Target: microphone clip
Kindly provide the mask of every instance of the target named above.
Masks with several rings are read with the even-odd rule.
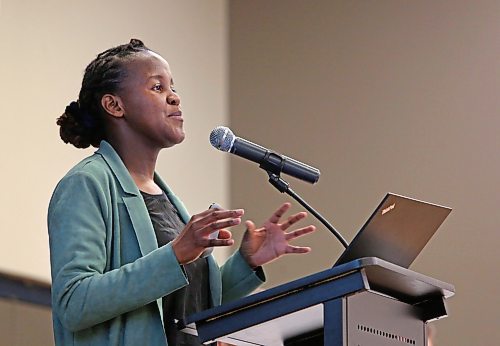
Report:
[[[275,174],[268,171],[269,179],[270,184],[275,187],[279,192],[284,193],[288,193],[289,189],[289,184],[278,175]]]
[[[267,150],[261,163],[259,166],[261,168],[268,172],[269,175],[273,174],[279,177],[283,171],[286,160],[283,156],[274,152]],[[280,191],[283,192],[285,191]]]

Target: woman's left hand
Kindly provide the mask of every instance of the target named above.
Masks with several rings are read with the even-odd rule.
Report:
[[[290,203],[284,203],[281,207],[277,209],[261,228],[256,228],[255,224],[251,221],[246,221],[247,228],[240,246],[240,252],[251,267],[254,268],[270,262],[280,257],[285,254],[302,254],[310,252],[311,248],[307,247],[295,246],[288,244],[291,240],[315,231],[315,226],[311,225],[288,232],[285,231],[292,225],[306,217],[308,213],[300,212],[291,216],[284,222],[280,224],[280,219],[290,207]]]

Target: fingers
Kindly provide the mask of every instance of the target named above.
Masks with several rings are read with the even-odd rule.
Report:
[[[285,239],[288,241],[292,240],[307,234],[314,232],[316,229],[316,227],[312,225],[306,227],[304,227],[290,232],[285,234]]]
[[[284,222],[281,226],[282,229],[285,230],[289,228],[290,226],[303,219],[307,216],[307,213],[305,212],[300,212],[289,217],[286,222]]]
[[[197,220],[194,222],[199,222],[203,220],[208,223],[211,222],[219,220],[227,219],[240,218],[242,217],[244,213],[244,209],[226,210],[219,210],[211,209],[198,214],[198,216],[202,216]]]
[[[270,218],[269,220],[272,224],[273,223],[277,224],[282,216],[284,215],[286,211],[290,208],[291,204],[287,202],[287,203],[282,204],[273,214]]]
[[[173,240],[172,245],[173,250],[178,261],[182,264],[187,264],[197,259],[203,252],[205,248],[213,247],[230,246],[234,244],[231,232],[223,228],[230,227],[241,223],[241,217],[244,212],[242,209],[230,210],[221,210],[213,209],[204,211],[191,217],[191,219],[178,236]],[[215,231],[219,231],[217,237],[210,237]]]
[[[241,217],[244,213],[244,209],[228,210],[213,210],[208,210],[194,216],[192,218],[190,222],[192,227],[195,232],[200,232],[203,237],[207,236],[211,233],[218,230],[225,228],[230,227],[237,225],[241,223]]]
[[[288,229],[291,226],[299,221],[303,219],[307,216],[307,212],[300,212],[291,216],[282,224],[281,225],[281,229],[284,230]],[[278,224],[281,218],[291,206],[291,204],[289,203],[285,203],[279,207],[273,214],[269,220],[269,222],[276,224]]]
[[[234,244],[234,239],[231,238],[227,239],[222,239],[216,238],[218,239],[206,239],[207,243],[205,246],[206,247],[213,247],[230,246]]]
[[[285,251],[286,254],[302,254],[309,253],[311,250],[311,248],[309,247],[291,246],[288,246]]]
[[[246,220],[248,221],[245,221],[246,231],[253,234],[257,234],[265,231],[265,228],[257,228],[254,222],[250,220]]]
[[[232,237],[232,233],[229,231],[224,229],[220,229],[222,230],[219,230],[218,237],[216,238],[221,239],[230,239]]]
[[[244,209],[226,210],[213,209],[209,209],[195,215],[191,219],[192,224],[207,224],[216,221],[225,219],[240,218],[244,215]]]
[[[255,230],[256,226],[255,226],[254,222],[250,221],[252,220],[247,220],[246,222],[245,220],[245,225],[247,230],[250,231],[251,231]]]
[[[236,219],[231,219],[214,222],[211,223],[201,228],[200,227],[200,232],[204,235],[208,235],[213,232],[222,229],[241,224],[241,219],[239,218],[234,218]]]

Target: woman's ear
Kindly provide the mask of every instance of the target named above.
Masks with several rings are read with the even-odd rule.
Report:
[[[120,97],[116,95],[110,94],[106,94],[102,96],[101,101],[101,105],[106,112],[110,115],[114,117],[119,118],[124,116],[124,111],[122,103]]]

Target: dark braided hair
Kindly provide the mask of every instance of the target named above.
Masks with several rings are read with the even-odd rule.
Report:
[[[118,46],[107,50],[101,53],[86,67],[78,100],[70,103],[66,108],[64,113],[57,119],[57,123],[60,127],[60,137],[66,143],[70,143],[79,148],[86,148],[90,146],[98,147],[101,140],[105,138],[105,130],[103,122],[103,109],[101,105],[101,100],[102,96],[108,93],[114,93],[118,90],[126,75],[125,63],[138,53],[143,52],[150,51],[139,39],[131,39],[129,43]]]

